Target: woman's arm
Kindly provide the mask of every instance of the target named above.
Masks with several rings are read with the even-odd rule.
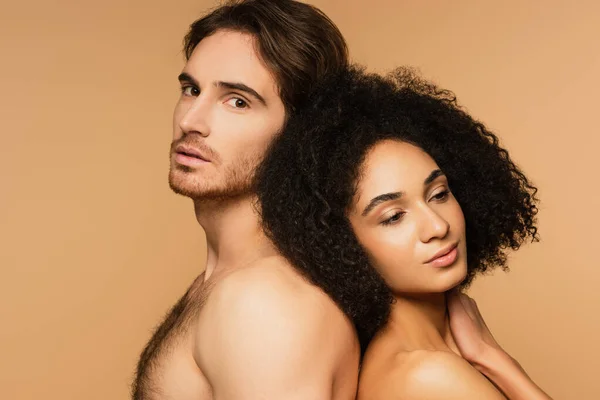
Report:
[[[451,291],[447,297],[451,331],[461,355],[500,389],[509,400],[552,400],[545,392],[533,382],[516,360],[503,350],[493,337],[478,309],[476,302],[468,296],[457,291]]]

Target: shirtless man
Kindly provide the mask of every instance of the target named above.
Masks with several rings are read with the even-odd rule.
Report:
[[[186,64],[179,77],[181,95],[174,111],[174,129],[170,155],[169,185],[175,192],[193,199],[197,220],[206,233],[207,257],[205,272],[196,279],[156,331],[140,357],[132,392],[134,399],[214,400],[241,400],[245,399],[286,400],[355,399],[360,349],[353,326],[332,300],[300,275],[275,249],[263,233],[254,207],[253,176],[270,143],[283,127],[287,113],[302,102],[303,96],[321,75],[347,65],[347,48],[341,33],[326,16],[313,7],[291,0],[240,0],[218,8],[192,25],[185,41]]]

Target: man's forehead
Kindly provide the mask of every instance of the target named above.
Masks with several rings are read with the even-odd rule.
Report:
[[[183,72],[191,76],[202,85],[213,84],[220,82],[238,82],[262,91],[276,91],[276,85],[271,73],[259,57],[255,49],[254,40],[251,35],[239,32],[227,31],[219,31],[201,41],[196,47],[184,67]]]

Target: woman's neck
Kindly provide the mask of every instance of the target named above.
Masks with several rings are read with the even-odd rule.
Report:
[[[445,292],[430,294],[408,295],[404,294],[395,296],[395,302],[392,306],[390,316],[385,329],[385,335],[400,343],[403,349],[407,351],[423,349],[428,350],[458,351],[451,334],[448,317]]]

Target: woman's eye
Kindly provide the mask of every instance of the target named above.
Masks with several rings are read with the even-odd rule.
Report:
[[[248,103],[245,100],[238,97],[234,97],[230,99],[226,102],[226,103],[235,108],[242,109],[246,108],[248,107]]]
[[[444,190],[438,193],[433,196],[432,197],[433,200],[441,201],[447,199],[450,193],[449,190]]]
[[[385,220],[380,223],[383,225],[389,225],[393,224],[397,222],[401,219],[404,214],[404,212],[397,212],[392,215],[392,216]]]
[[[181,87],[181,91],[183,95],[188,96],[197,97],[200,93],[199,89],[193,86],[187,85]]]

